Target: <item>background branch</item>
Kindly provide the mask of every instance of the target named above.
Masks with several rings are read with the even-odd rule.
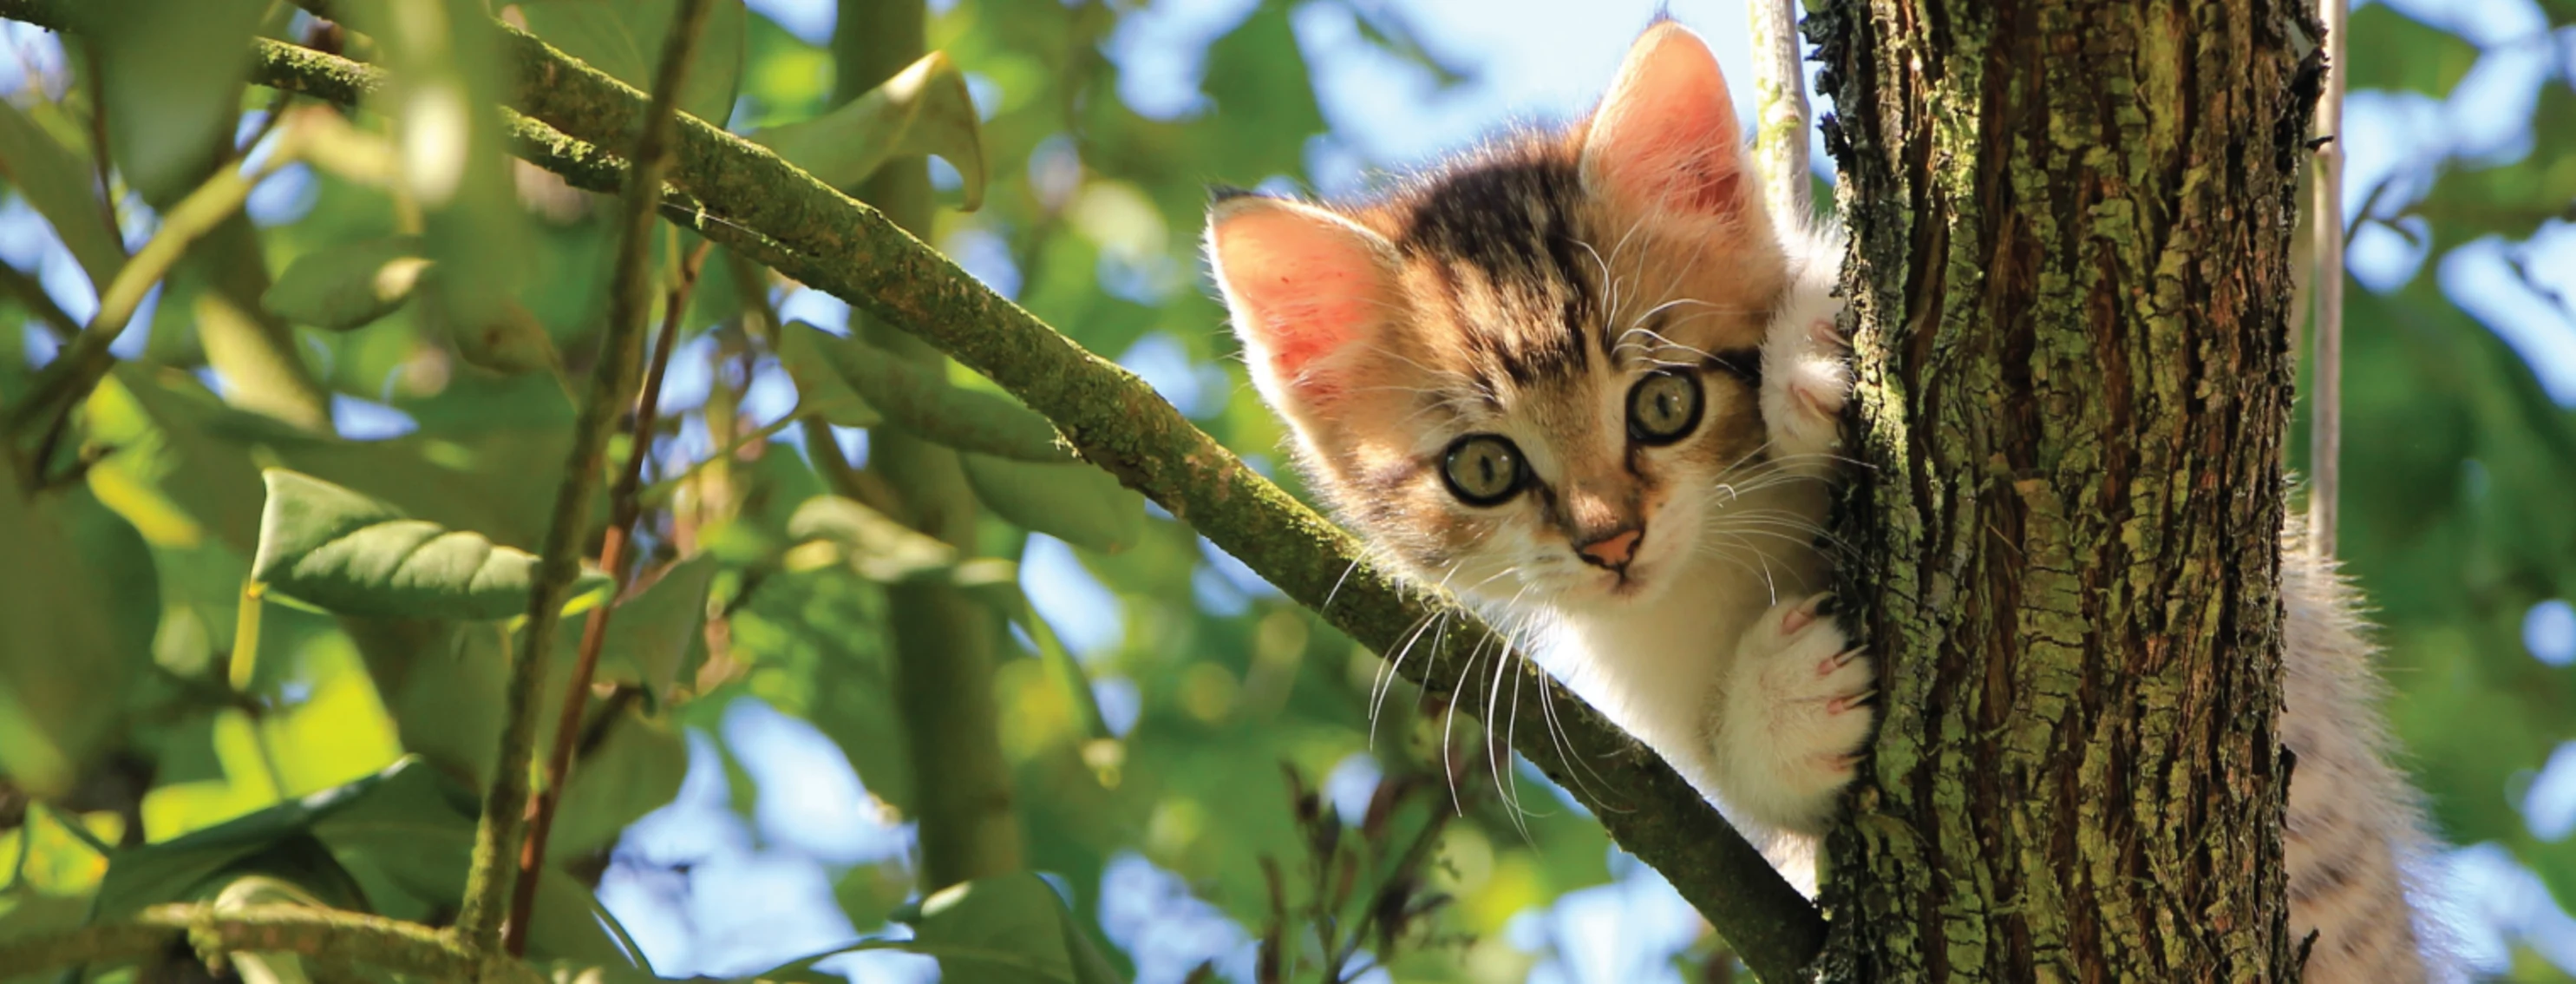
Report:
[[[2311,428],[2309,474],[2308,545],[2318,556],[2335,556],[2339,488],[2343,301],[2346,233],[2343,221],[2343,177],[2342,110],[2347,77],[2346,44],[2349,0],[2319,0],[2319,14],[2325,30],[2326,71],[2325,90],[2316,107],[2315,135],[2326,140],[2316,150],[2310,219],[2315,252],[2313,348],[2310,363]]]
[[[1000,740],[993,676],[999,630],[999,613],[952,584],[926,582],[888,586],[895,705],[900,715],[919,823],[924,890],[1022,869],[1025,849]],[[971,555],[976,549],[977,500],[955,450],[898,428],[872,430],[868,470],[894,491],[896,518]],[[854,99],[912,64],[927,52],[923,0],[841,0],[832,49],[837,70],[835,103]],[[932,221],[933,198],[924,157],[890,160],[857,190],[882,218],[903,230],[926,234]],[[947,360],[939,350],[878,315],[854,319],[855,332],[888,358],[943,387]],[[818,455],[838,455],[837,442],[807,445]]]
[[[1803,222],[1812,214],[1810,150],[1808,136],[1809,108],[1797,20],[1799,0],[1752,0],[1749,8],[1751,46],[1754,51],[1757,135],[1755,153],[1764,174],[1767,205],[1776,222]]]

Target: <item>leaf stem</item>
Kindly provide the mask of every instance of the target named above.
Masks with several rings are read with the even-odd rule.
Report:
[[[519,858],[519,874],[504,935],[505,948],[512,956],[524,956],[527,927],[532,916],[537,876],[543,865],[551,827],[581,739],[583,718],[610,617],[633,577],[625,553],[641,511],[638,490],[658,418],[658,402],[667,367],[699,273],[712,242],[703,240],[683,260],[675,285],[669,293],[650,365],[631,413],[629,456],[611,492],[611,514],[597,563],[616,583],[607,601],[592,608],[587,615],[572,674],[559,714],[551,752],[528,808],[532,821]]]
[[[516,867],[513,860],[524,832],[538,710],[548,656],[563,601],[581,567],[581,545],[588,531],[590,499],[603,466],[610,431],[625,404],[650,300],[650,242],[667,172],[671,169],[673,120],[694,44],[707,18],[711,0],[682,0],[673,16],[649,102],[634,131],[633,165],[620,196],[619,236],[605,338],[579,418],[565,478],[558,490],[520,647],[512,663],[506,693],[505,726],[477,831],[465,895],[457,922],[458,936],[475,954],[499,956]]]

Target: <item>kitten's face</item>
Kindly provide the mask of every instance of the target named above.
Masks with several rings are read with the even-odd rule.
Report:
[[[1784,261],[1760,206],[1716,65],[1696,38],[1668,23],[1642,37],[1602,111],[1564,137],[1531,137],[1455,164],[1374,205],[1338,210],[1249,196],[1220,201],[1211,219],[1210,250],[1261,393],[1295,429],[1305,470],[1341,516],[1420,579],[1502,604],[1614,604],[1658,597],[1710,542],[1703,527],[1725,508],[1762,453],[1757,346],[1784,284]]]

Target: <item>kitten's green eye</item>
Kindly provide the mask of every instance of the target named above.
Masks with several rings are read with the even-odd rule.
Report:
[[[1444,456],[1442,474],[1448,489],[1463,502],[1476,506],[1491,506],[1506,500],[1522,487],[1525,469],[1520,452],[1508,439],[1489,433],[1464,436],[1452,443]]]
[[[1628,429],[1633,439],[1648,444],[1668,444],[1688,434],[1699,422],[1702,412],[1702,393],[1696,376],[1677,371],[1660,371],[1645,376],[1634,385],[1628,397]]]

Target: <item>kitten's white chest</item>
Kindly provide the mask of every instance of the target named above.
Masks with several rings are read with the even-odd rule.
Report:
[[[1746,564],[1704,556],[1680,573],[1674,585],[1651,603],[1561,610],[1552,632],[1540,641],[1540,662],[1585,701],[1664,756],[1706,795],[1717,796],[1709,728],[1742,635],[1775,601],[1819,590],[1818,563],[1742,558]]]

